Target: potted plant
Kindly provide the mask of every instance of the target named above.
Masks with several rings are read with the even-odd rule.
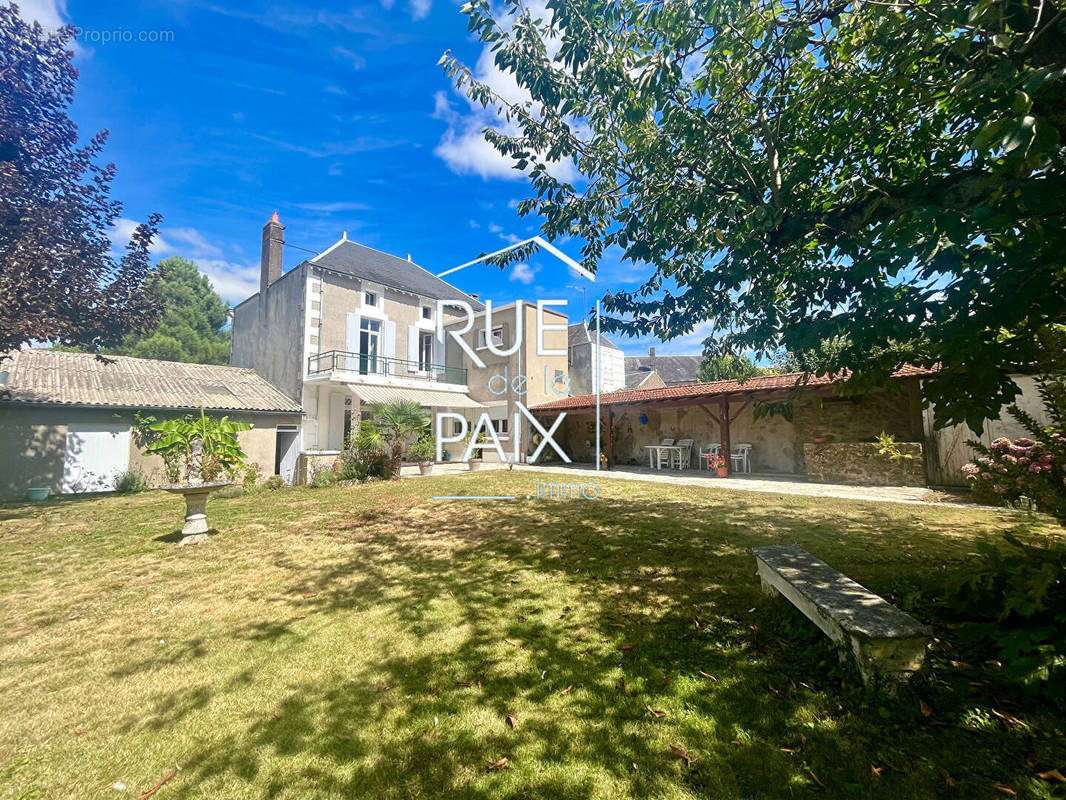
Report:
[[[206,519],[206,503],[211,492],[229,486],[237,472],[246,468],[245,456],[238,439],[238,433],[252,428],[252,424],[231,421],[225,416],[218,419],[206,416],[202,408],[199,418],[189,417],[165,420],[151,425],[150,429],[160,436],[143,452],[162,456],[168,476],[174,480],[159,487],[168,492],[183,495],[186,503],[185,523],[180,544],[194,544],[206,541],[209,529]]]
[[[468,467],[470,471],[475,471],[479,469],[483,460],[482,456],[483,450],[479,449],[476,451],[478,455],[473,455],[468,461]],[[475,439],[475,444],[482,444],[486,443],[490,440],[482,430]]]
[[[408,458],[417,462],[421,475],[431,475],[433,470],[436,448],[436,443],[432,436],[424,433],[408,450]]]
[[[725,457],[719,453],[714,453],[707,456],[707,465],[709,470],[716,472],[719,478],[723,478],[728,477],[728,470]]]

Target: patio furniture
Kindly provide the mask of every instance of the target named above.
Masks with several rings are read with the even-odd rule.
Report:
[[[664,450],[667,454],[668,464],[669,462],[669,450],[674,444],[674,438],[665,438],[657,445],[646,445],[645,448],[648,452],[649,456],[649,467],[653,469],[661,470],[663,454]]]
[[[733,466],[733,472],[751,473],[750,462],[750,453],[753,446],[749,443],[737,443],[735,449],[731,452],[730,456]]]
[[[693,439],[682,439],[677,441],[675,447],[669,451],[670,455],[670,467],[683,470],[690,467],[691,452],[693,445]]]
[[[721,444],[717,442],[701,445],[698,453],[699,469],[703,470],[708,469],[708,456],[717,455],[721,449]]]

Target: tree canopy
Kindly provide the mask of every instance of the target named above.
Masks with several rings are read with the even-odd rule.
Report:
[[[545,13],[534,16],[520,0],[471,0],[464,8],[471,31],[491,48],[496,67],[519,85],[504,97],[447,52],[441,63],[472,100],[501,111],[501,125],[485,130],[485,139],[527,173],[534,195],[519,203],[519,213],[540,215],[546,238],[581,237],[585,267],[594,270],[609,249],[649,268],[641,288],[607,294],[607,330],[672,338],[710,320],[718,352],[812,351],[822,340],[848,336],[833,368],[850,367],[857,385],[879,383],[903,363],[942,367],[924,388],[941,424],[965,420],[976,426],[1017,394],[1008,374],[1063,360],[1050,344],[1066,321],[1066,173],[1062,138],[1066,122],[1066,14],[1051,0],[907,0],[847,3],[830,0],[548,0]],[[554,163],[572,161],[583,177],[571,183],[552,176]],[[528,258],[523,247],[497,261]]]
[[[767,370],[759,367],[746,355],[724,355],[713,352],[705,354],[698,373],[698,382],[704,383],[722,380],[734,380],[743,381],[759,375],[767,374]]]
[[[121,259],[113,258],[108,234],[123,207],[108,194],[116,166],[96,164],[108,135],[104,130],[80,146],[77,127],[68,115],[78,74],[68,46],[77,29],[67,26],[53,33],[21,19],[14,5],[0,6],[0,354],[35,340],[95,350],[117,344],[128,332],[148,330],[160,312],[160,300],[147,284],[151,271],[147,252],[161,217],[154,214],[134,230]]]
[[[225,326],[228,320],[228,306],[214,290],[208,278],[199,272],[194,262],[175,256],[159,261],[157,273],[151,280],[150,288],[162,297],[165,310],[156,327],[144,333],[131,333],[116,347],[108,349],[108,353],[183,362],[214,364],[227,364],[229,359],[230,335]]]

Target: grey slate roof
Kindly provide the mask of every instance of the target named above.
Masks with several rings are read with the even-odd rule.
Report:
[[[625,389],[634,389],[641,388],[645,381],[649,380],[656,373],[653,369],[646,371],[641,371],[625,373]]]
[[[696,383],[700,366],[703,360],[702,355],[659,355],[655,356],[625,357],[625,369],[626,373],[655,370],[667,386],[681,384]]]
[[[103,361],[92,354],[64,352],[42,349],[15,351],[0,363],[0,376],[6,374],[0,408],[7,403],[50,404],[111,407],[227,411],[249,411],[301,413],[301,406],[250,369],[225,366],[182,363],[108,355]]]
[[[568,348],[590,343],[594,342],[594,333],[589,329],[586,322],[572,323],[568,327]],[[604,348],[619,350],[619,348],[605,336],[601,334],[600,337],[601,346]]]
[[[476,311],[483,309],[483,304],[413,262],[345,239],[333,248],[311,259],[306,263],[354,276],[426,298],[467,301]]]

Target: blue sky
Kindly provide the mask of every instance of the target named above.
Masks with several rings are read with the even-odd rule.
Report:
[[[113,195],[124,202],[123,229],[156,210],[165,215],[156,257],[175,254],[195,259],[227,300],[236,303],[258,287],[260,229],[275,209],[286,226],[286,270],[311,255],[295,247],[321,252],[346,232],[352,240],[412,259],[435,273],[538,232],[535,219],[518,217],[513,206],[526,195],[528,183],[489,147],[477,132],[490,119],[454,91],[436,62],[448,48],[506,95],[514,83],[494,69],[488,54],[466,31],[466,20],[453,0],[375,0],[356,4],[238,3],[197,0],[125,4],[87,0],[37,0],[19,3],[24,16],[48,26],[69,22],[83,29],[75,61],[81,73],[72,115],[85,137],[104,127],[111,132],[104,156],[119,166]],[[572,319],[579,316],[581,293],[564,287],[583,282],[548,254],[540,254],[515,270],[475,266],[450,277],[457,286],[497,301],[566,297]],[[589,303],[607,289],[637,286],[648,270],[612,258],[603,261],[595,284],[588,284]],[[658,352],[698,353],[705,330],[665,344],[614,337],[629,354],[640,354],[656,343]],[[560,247],[579,258],[576,243]]]

